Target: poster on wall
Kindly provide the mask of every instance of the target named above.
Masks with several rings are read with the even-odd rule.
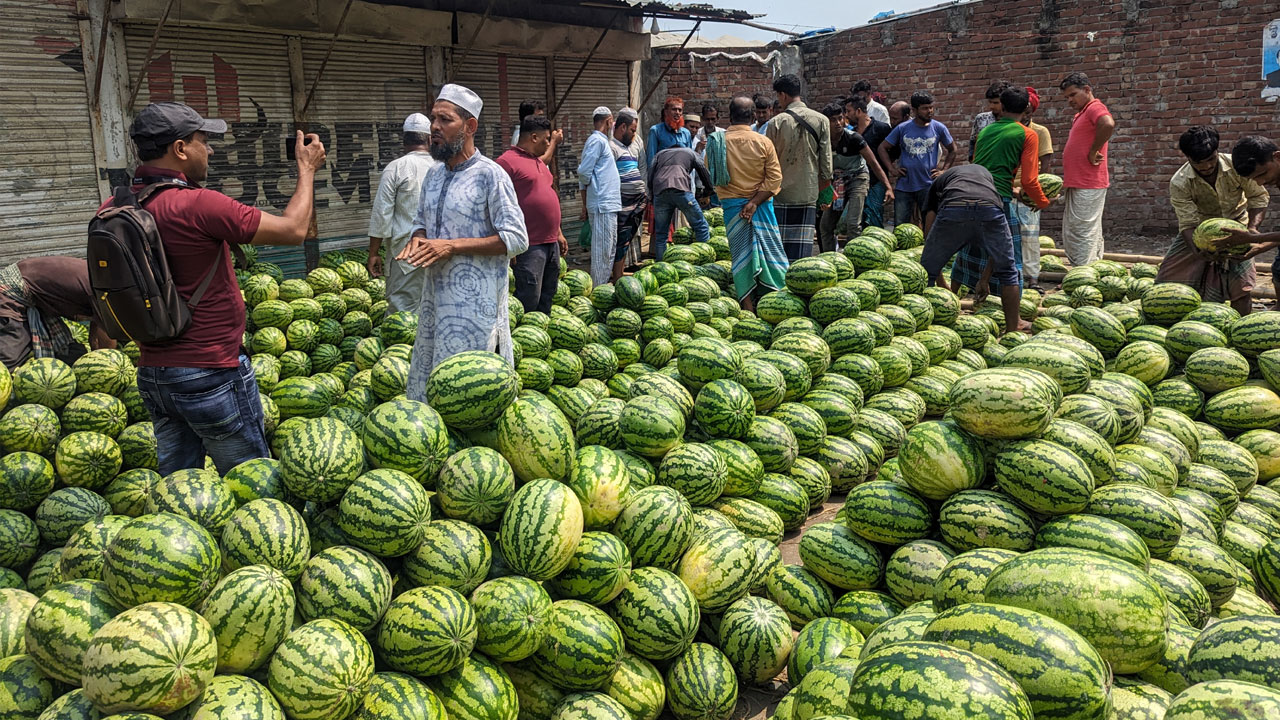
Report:
[[[1265,82],[1262,92],[1262,97],[1269,101],[1276,101],[1280,96],[1280,20],[1273,20],[1264,28],[1262,47],[1263,51],[1262,66],[1262,75]]]

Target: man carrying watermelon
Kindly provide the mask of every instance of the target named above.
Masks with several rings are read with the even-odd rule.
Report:
[[[1180,135],[1179,148],[1187,159],[1170,180],[1170,201],[1178,220],[1178,231],[1161,264],[1155,281],[1181,283],[1195,288],[1206,301],[1227,301],[1241,314],[1248,314],[1252,308],[1251,291],[1257,279],[1249,243],[1256,242],[1255,234],[1269,203],[1269,194],[1261,184],[1239,173],[1229,157],[1219,152],[1219,133],[1212,126],[1193,126]],[[1206,244],[1203,235],[1211,230],[1213,223],[1203,227],[1206,221],[1220,219],[1224,225],[1247,222],[1246,244],[1228,247],[1218,252],[1200,247]]]
[[[474,145],[483,103],[476,93],[460,85],[448,84],[443,87],[431,111],[431,154],[442,163],[430,169],[423,181],[421,198],[411,241],[397,258],[426,269],[417,330],[406,388],[409,398],[425,402],[426,382],[431,370],[440,362],[459,353],[472,350],[497,352],[509,363],[514,362],[508,315],[508,261],[528,249],[528,233],[511,178],[496,162],[483,156]]]
[[[1030,329],[1030,323],[1020,320],[1019,307],[1021,296],[1020,277],[1006,209],[1009,199],[998,194],[993,174],[980,164],[968,164],[951,168],[939,175],[931,184],[924,209],[924,229],[926,236],[920,263],[925,268],[931,283],[951,289],[942,274],[943,268],[956,253],[977,245],[990,261],[985,263],[977,284],[981,297],[992,279],[998,284],[1008,332]],[[957,283],[953,269],[952,285]]]
[[[1231,157],[1232,163],[1238,173],[1260,185],[1280,187],[1280,148],[1271,140],[1258,136],[1246,136],[1233,147]],[[1280,232],[1261,233],[1228,229],[1225,244],[1254,245],[1245,254],[1246,258],[1251,259],[1263,253],[1280,247]],[[1280,255],[1273,262],[1271,270],[1275,287],[1280,287]]]

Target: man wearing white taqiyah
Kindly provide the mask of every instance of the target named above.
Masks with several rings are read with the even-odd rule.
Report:
[[[617,240],[617,215],[621,210],[621,196],[620,177],[610,145],[610,133],[613,123],[612,111],[602,105],[593,111],[594,130],[584,146],[577,171],[580,185],[586,192],[584,206],[590,223],[591,237],[591,277],[594,285],[607,284],[611,279]]]
[[[406,118],[403,127],[404,154],[387,165],[382,173],[377,194],[374,200],[369,226],[369,271],[373,276],[385,275],[388,312],[416,311],[422,294],[423,270],[396,258],[407,244],[413,231],[419,204],[422,182],[428,171],[439,163],[429,152],[431,121],[422,113],[413,113]],[[383,242],[388,244],[385,261],[378,255]]]
[[[424,270],[423,286],[418,310],[419,320],[406,391],[410,399],[423,400],[429,371],[445,359],[467,350],[492,351],[513,363],[508,313],[508,261],[528,248],[527,232],[512,181],[503,169],[476,149],[475,139],[482,102],[474,92],[457,84],[445,84],[432,108],[430,154],[441,163],[431,169],[423,180],[419,205],[410,242],[396,257]]]

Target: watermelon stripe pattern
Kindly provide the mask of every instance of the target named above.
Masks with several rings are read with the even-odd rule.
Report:
[[[421,677],[442,674],[459,666],[475,645],[477,634],[474,610],[465,597],[453,590],[442,587],[421,587],[406,591],[392,601],[378,627],[376,644],[380,658],[393,669]]]
[[[374,674],[373,652],[368,640],[349,624],[335,619],[319,619],[304,624],[290,633],[271,658],[267,677],[269,688],[291,720],[323,720],[350,715],[359,704]]]
[[[566,485],[546,478],[527,483],[516,492],[503,518],[498,536],[504,558],[513,571],[535,580],[548,580],[560,573],[568,564],[581,538],[584,524],[582,508],[577,496]]]
[[[293,587],[279,571],[260,565],[251,565],[231,572],[218,583],[198,610],[211,627],[217,646],[217,668],[219,672],[248,674],[262,667],[290,630],[294,619],[295,599]]]
[[[154,601],[173,602],[193,607],[212,590],[218,576],[220,563],[219,549],[210,533],[190,519],[167,513],[158,513],[137,518],[121,529],[106,549],[102,576],[111,594],[128,607]]]

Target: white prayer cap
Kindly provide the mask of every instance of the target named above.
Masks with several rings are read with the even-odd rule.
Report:
[[[613,113],[611,109],[605,106],[598,106],[593,112],[593,117],[596,117],[604,115],[608,115],[612,116]]]
[[[483,105],[481,98],[473,91],[463,86],[456,84],[446,84],[441,89],[436,101],[448,101],[465,110],[473,116],[479,118]]]
[[[618,118],[622,119],[628,122],[639,119],[638,111],[630,107],[623,107],[617,114]]]
[[[430,133],[431,129],[431,123],[428,117],[421,113],[413,113],[405,119],[403,127],[404,132]]]

